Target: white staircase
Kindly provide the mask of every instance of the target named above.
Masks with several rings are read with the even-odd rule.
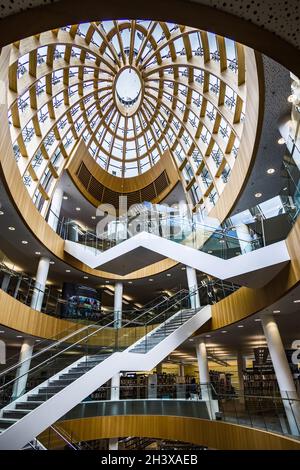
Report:
[[[195,312],[195,310],[183,310],[178,312],[124,351],[113,353],[109,356],[98,355],[84,356],[30,391],[8,405],[1,410],[0,425],[0,450],[15,450],[23,448],[27,443],[33,441],[42,431],[46,429],[93,392],[116,374],[122,371],[143,371],[152,369],[211,318],[211,307],[208,305]]]

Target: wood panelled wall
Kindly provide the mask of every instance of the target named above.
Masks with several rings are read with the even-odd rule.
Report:
[[[226,450],[300,450],[300,441],[276,434],[248,427],[217,421],[212,421],[195,418],[170,416],[139,415],[110,416],[86,418],[64,421],[59,423],[67,432],[80,441],[85,441],[101,439],[134,436],[181,441],[206,446],[211,449]],[[37,438],[47,445],[47,430]]]
[[[128,198],[128,204],[130,205],[146,201],[158,203],[164,199],[172,190],[180,180],[180,176],[173,158],[170,152],[166,151],[155,165],[151,169],[144,173],[135,177],[122,178],[112,175],[100,167],[91,156],[83,140],[81,140],[75,149],[66,168],[68,173],[76,186],[86,199],[97,208],[100,203],[109,203],[118,208],[118,197],[125,194]]]

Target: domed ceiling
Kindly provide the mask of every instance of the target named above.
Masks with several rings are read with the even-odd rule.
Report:
[[[167,149],[176,162],[184,183],[194,205],[206,203],[209,207],[215,204],[228,180],[236,159],[243,128],[245,104],[245,71],[244,48],[231,40],[189,27],[165,22],[137,20],[115,20],[68,26],[25,39],[11,45],[8,94],[9,118],[14,153],[25,184],[36,206],[43,213],[58,180],[79,140],[83,140],[93,158],[107,173],[124,178],[137,176],[151,169]]]

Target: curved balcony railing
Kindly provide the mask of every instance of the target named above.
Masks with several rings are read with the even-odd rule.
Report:
[[[78,419],[99,416],[138,414],[166,415],[193,417],[205,419],[212,419],[250,427],[299,438],[300,424],[297,420],[296,414],[293,414],[293,410],[300,406],[300,400],[290,397],[287,391],[285,399],[280,396],[271,396],[250,395],[239,393],[217,393],[213,384],[198,384],[176,384],[172,387],[165,385],[139,386],[122,386],[118,389],[109,387],[100,387],[107,392],[107,398],[101,399],[93,399],[96,393],[82,402],[65,415],[62,420]],[[290,430],[290,423],[287,418],[286,413],[287,408],[291,410],[294,422],[294,429]],[[113,390],[113,396],[120,395],[120,400],[110,399]]]

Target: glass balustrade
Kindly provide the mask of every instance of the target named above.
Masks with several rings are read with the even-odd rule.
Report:
[[[122,321],[122,328],[116,328],[115,312],[108,313],[104,326],[102,320],[89,325],[78,325],[65,332],[64,337],[49,339],[42,349],[37,345],[34,350],[31,359],[26,359],[20,363],[16,363],[5,368],[0,374],[0,401],[4,405],[22,395],[26,392],[43,383],[41,398],[47,398],[54,394],[53,388],[49,386],[49,379],[54,375],[77,360],[82,361],[80,366],[84,370],[108,357],[113,352],[122,351],[140,340],[137,352],[134,348],[132,352],[143,354],[148,352],[176,329],[190,318],[200,309],[193,309],[194,302],[192,297],[199,292],[202,299],[206,295],[210,300],[208,286],[199,286],[192,293],[183,289],[171,297],[160,301],[156,305],[138,312],[134,311]],[[229,283],[227,288],[225,283],[219,291],[219,295],[223,297],[232,293],[233,285]],[[15,384],[26,375],[29,367],[27,383],[22,389]],[[175,324],[171,317],[176,314]],[[215,291],[217,286],[209,286]]]

